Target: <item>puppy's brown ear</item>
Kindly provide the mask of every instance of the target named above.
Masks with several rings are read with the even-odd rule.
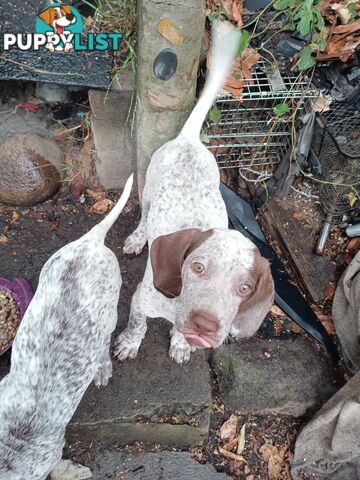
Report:
[[[61,11],[62,9],[67,15],[72,14],[71,7],[70,5],[62,5],[61,7]]]
[[[262,257],[258,251],[255,257],[255,267],[252,273],[256,279],[256,284],[255,291],[246,300],[241,303],[237,314],[234,320],[234,325],[237,331],[237,338],[243,338],[250,337],[256,333],[264,319],[266,315],[270,310],[274,300],[274,284],[271,272],[269,261]]]
[[[49,7],[49,8],[37,15],[48,25],[50,25],[53,19],[53,7]]]
[[[161,236],[155,239],[151,246],[150,255],[153,272],[153,283],[155,288],[169,298],[174,298],[180,294],[182,287],[182,278],[181,273],[184,260],[191,252],[212,235],[213,230],[201,231],[197,229],[185,229],[169,234]]]

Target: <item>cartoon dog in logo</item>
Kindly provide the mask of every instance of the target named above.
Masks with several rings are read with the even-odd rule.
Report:
[[[54,33],[61,37],[63,41],[65,36],[72,33],[65,28],[73,24],[77,21],[71,10],[71,5],[63,5],[55,7],[49,7],[38,15],[42,20],[54,30]],[[56,50],[65,50],[66,53],[73,48],[72,42],[64,42],[65,47],[58,45],[55,47],[53,42],[49,41],[49,42],[46,46],[49,50],[53,52]],[[50,40],[50,34],[49,37]]]

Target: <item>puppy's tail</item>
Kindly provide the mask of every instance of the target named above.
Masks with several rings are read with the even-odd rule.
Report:
[[[124,189],[120,198],[107,216],[97,225],[93,227],[92,231],[96,230],[101,232],[104,238],[109,230],[115,222],[122,211],[128,200],[133,186],[134,174],[131,174],[126,183]]]
[[[192,139],[199,138],[202,126],[207,115],[219,91],[224,84],[229,73],[234,59],[238,51],[241,35],[241,31],[227,23],[217,21],[213,22],[212,33],[211,64],[211,68],[202,93],[195,107],[190,115],[181,132],[185,136]]]

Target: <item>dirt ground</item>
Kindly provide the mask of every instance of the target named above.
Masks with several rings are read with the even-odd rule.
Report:
[[[0,207],[0,233],[6,236],[7,242],[1,245],[0,253],[1,275],[7,278],[14,278],[18,276],[24,276],[29,279],[35,290],[42,266],[53,253],[64,245],[78,238],[104,217],[96,213],[89,213],[94,202],[94,198],[86,194],[76,200],[65,186],[54,198],[40,205],[29,207]],[[267,463],[259,452],[259,448],[267,439],[280,449],[285,446],[283,476],[278,478],[290,479],[289,468],[295,439],[302,420],[283,416],[248,416],[239,418],[239,424],[247,423],[247,440],[244,454],[247,459],[247,465],[225,459],[217,453],[219,428],[231,414],[217,399],[216,391],[217,387],[214,379],[213,389],[214,401],[211,428],[211,435],[205,447],[189,449],[199,462],[212,462],[218,470],[231,474],[237,480],[245,478],[251,480],[268,478]],[[122,267],[123,279],[122,293],[119,308],[119,320],[118,329],[122,328],[124,321],[128,316],[131,297],[143,273],[144,263],[142,258],[123,256],[122,246],[126,236],[138,222],[140,213],[136,195],[134,195],[126,208],[126,212],[109,232],[106,243],[116,254]],[[292,323],[277,319],[272,313],[257,335],[267,338],[274,336],[299,336],[299,331]],[[77,444],[68,451],[75,460],[85,463],[94,453],[95,446]],[[136,451],[166,449],[166,446],[158,447],[136,444],[128,447],[129,451]],[[115,200],[119,197],[119,192],[112,192],[107,196]]]

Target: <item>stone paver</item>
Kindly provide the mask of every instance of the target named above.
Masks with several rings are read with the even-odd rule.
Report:
[[[130,71],[120,75],[113,85],[114,89],[108,92],[104,92],[97,90],[89,90],[89,97],[92,113],[92,128],[97,156],[96,169],[99,180],[102,186],[107,189],[116,188],[123,188],[128,176],[134,171],[136,162],[135,140],[136,134],[132,131],[133,117],[134,113],[133,104],[135,102],[134,87],[135,82],[133,73]]]
[[[142,457],[135,454],[127,454],[111,451],[99,451],[95,460],[89,464],[95,480],[104,480],[104,478],[135,480],[224,480],[232,478],[223,473],[217,473],[213,466],[209,464],[202,465],[192,459],[190,454],[186,452],[170,452],[166,451],[159,453],[147,453]]]
[[[228,407],[241,413],[277,413],[296,416],[300,416],[309,410],[315,410],[338,390],[334,374],[334,367],[320,348],[306,338],[299,336],[296,340],[258,339],[252,339],[226,345],[219,350],[215,351],[212,358],[220,389],[221,398]]]
[[[114,360],[114,376],[108,387],[97,389],[94,385],[90,386],[73,419],[68,428],[67,438],[71,441],[98,439],[104,446],[114,441],[123,445],[137,440],[156,443],[184,445],[201,444],[209,429],[211,398],[209,367],[203,350],[193,354],[189,363],[184,365],[178,365],[168,357],[169,340],[167,324],[163,321],[152,321],[136,360],[124,362],[121,366]]]

